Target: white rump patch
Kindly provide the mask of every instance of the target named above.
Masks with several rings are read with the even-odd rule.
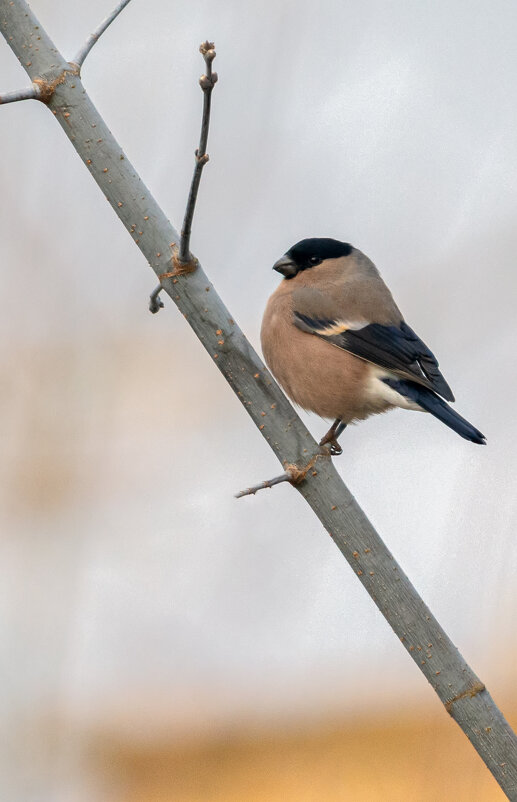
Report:
[[[367,385],[367,394],[372,404],[377,404],[382,405],[386,403],[400,408],[418,411],[423,411],[421,407],[415,402],[410,400],[385,383],[382,379],[387,378],[396,380],[400,378],[392,372],[376,365],[370,364],[369,366],[370,370]]]

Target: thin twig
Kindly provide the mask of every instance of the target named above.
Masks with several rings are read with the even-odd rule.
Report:
[[[259,490],[273,487],[275,485],[284,482],[288,482],[294,486],[300,485],[304,480],[310,471],[314,477],[318,475],[315,466],[319,459],[327,459],[329,454],[318,449],[307,463],[301,468],[297,465],[293,463],[287,464],[283,463],[286,469],[284,473],[270,480],[266,480],[258,484],[248,488],[235,494],[235,498],[240,498],[247,495],[253,495]]]
[[[234,497],[239,498],[249,495],[253,495],[259,490],[273,487],[273,486],[283,482],[292,482],[292,476],[290,472],[284,472],[284,473],[270,480],[266,480],[258,484],[236,493]]]
[[[86,57],[96,42],[114,20],[130,1],[131,0],[121,0],[111,14],[106,17],[100,24],[94,33],[90,34],[86,41],[79,50],[76,55],[71,61],[74,64],[81,67]]]
[[[179,254],[176,250],[177,267],[179,273],[182,265],[192,265],[195,261],[190,251],[190,240],[192,224],[202,171],[204,166],[209,159],[206,149],[207,145],[210,119],[211,101],[211,94],[218,77],[217,73],[212,71],[212,62],[216,56],[215,45],[207,40],[200,45],[199,49],[204,58],[206,66],[206,74],[202,75],[199,81],[204,97],[202,119],[199,145],[195,152],[195,166],[188,198],[180,239]],[[149,304],[149,309],[154,315],[164,306],[159,297],[163,287],[159,284],[150,295]]]
[[[199,49],[204,58],[206,66],[206,74],[202,75],[199,81],[204,97],[202,120],[199,145],[195,153],[195,166],[187,204],[181,234],[179,257],[180,263],[189,263],[192,259],[190,252],[190,239],[192,223],[201,176],[202,170],[209,158],[206,152],[210,120],[211,94],[218,77],[216,72],[212,72],[212,62],[216,56],[215,46],[213,42],[205,41]]]
[[[39,99],[40,93],[39,87],[35,86],[33,86],[7,92],[0,94],[0,104],[4,104],[29,99]]]

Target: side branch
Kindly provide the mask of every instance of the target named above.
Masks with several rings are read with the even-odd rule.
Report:
[[[276,485],[284,482],[288,482],[294,486],[298,485],[303,482],[310,472],[313,477],[317,476],[317,471],[314,467],[319,458],[326,458],[328,459],[330,452],[326,451],[316,453],[302,469],[296,465],[292,464],[285,465],[286,469],[284,473],[270,480],[266,480],[256,485],[247,488],[235,494],[234,498],[240,498],[249,495],[253,495],[260,490],[270,488]]]
[[[292,482],[292,478],[289,472],[284,472],[284,473],[270,480],[266,480],[256,485],[247,488],[235,494],[234,498],[240,498],[249,495],[253,495],[260,490],[270,488],[278,484],[285,482]]]
[[[190,252],[190,241],[192,222],[203,168],[209,159],[206,149],[207,145],[210,119],[211,103],[211,93],[218,79],[217,73],[212,71],[212,63],[216,55],[215,46],[213,42],[206,41],[198,47],[204,58],[206,66],[206,74],[202,75],[199,82],[205,97],[204,98],[200,138],[198,147],[195,152],[195,167],[189,193],[182,229],[179,249],[174,247],[172,259],[174,269],[160,277],[160,282],[164,278],[171,277],[190,272],[196,269],[197,262]],[[149,300],[149,311],[153,314],[157,313],[164,305],[160,297],[163,287],[161,283],[152,291]]]
[[[95,31],[91,34],[72,60],[70,61],[79,67],[81,67],[86,57],[99,38],[130,1],[131,0],[120,0],[116,8],[103,20]]]
[[[205,60],[206,72],[199,80],[200,85],[204,94],[203,112],[199,145],[195,153],[196,161],[185,214],[181,234],[179,257],[180,263],[189,263],[192,259],[190,252],[190,240],[192,223],[202,171],[209,158],[206,152],[210,120],[211,100],[211,93],[218,79],[217,73],[212,72],[212,63],[216,55],[213,43],[206,41],[199,48]]]
[[[4,104],[29,99],[40,99],[40,90],[38,86],[33,86],[22,89],[6,92],[0,95],[0,104]]]

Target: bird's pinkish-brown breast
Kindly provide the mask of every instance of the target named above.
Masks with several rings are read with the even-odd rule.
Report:
[[[265,311],[261,332],[261,345],[266,363],[287,394],[296,404],[325,418],[339,418],[344,422],[365,418],[371,414],[389,408],[389,404],[371,406],[368,391],[370,364],[336,347],[316,336],[300,330],[293,323],[293,308],[292,291],[284,280],[270,298]]]

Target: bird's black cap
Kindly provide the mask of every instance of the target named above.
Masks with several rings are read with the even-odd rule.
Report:
[[[298,242],[289,249],[283,257],[276,262],[272,268],[283,274],[285,278],[292,278],[299,272],[318,265],[325,260],[348,256],[352,250],[352,245],[330,238],[308,238]]]

